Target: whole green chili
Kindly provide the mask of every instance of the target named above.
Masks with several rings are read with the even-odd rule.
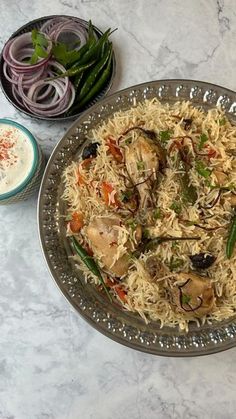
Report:
[[[226,255],[228,259],[232,256],[236,242],[236,211],[233,216],[231,225],[229,231],[229,233],[226,246]]]
[[[103,47],[103,44],[107,42],[108,38],[111,33],[111,29],[109,28],[98,40],[83,56],[80,61],[80,65],[83,65],[91,61],[92,60],[97,59],[100,55],[100,53]]]
[[[96,39],[94,35],[94,30],[93,25],[91,21],[92,20],[89,20],[88,31],[88,39],[87,43],[90,44],[95,41],[96,41]]]
[[[103,56],[95,66],[95,67],[90,70],[88,74],[86,79],[84,81],[83,86],[80,91],[78,98],[78,102],[79,101],[85,97],[90,91],[90,90],[94,84],[98,76],[105,66],[110,56],[112,49],[112,45],[110,44],[105,52],[104,56]]]
[[[94,257],[89,256],[85,249],[80,245],[76,239],[72,236],[71,239],[72,244],[74,249],[82,261],[95,276],[97,276],[107,295],[110,301],[112,301],[111,297],[105,284],[103,278],[97,265],[93,258]]]
[[[69,115],[73,114],[77,111],[81,110],[93,97],[99,93],[107,81],[110,75],[112,62],[112,54],[111,52],[109,59],[105,68],[98,80],[93,86],[90,90],[88,94],[76,105],[69,109],[68,114]]]
[[[82,73],[77,74],[74,79],[73,83],[75,90],[76,94],[78,92],[80,84],[84,74],[84,72],[80,72]]]
[[[74,66],[69,69],[65,72],[54,77],[49,78],[48,80],[53,80],[65,77],[71,77],[75,76],[80,73],[83,72],[92,66],[96,61],[94,60],[90,62],[83,65]]]

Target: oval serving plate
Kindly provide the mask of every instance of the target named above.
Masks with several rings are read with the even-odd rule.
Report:
[[[38,116],[30,112],[24,108],[19,105],[12,94],[10,82],[5,78],[3,71],[3,65],[4,61],[2,52],[0,58],[0,84],[3,92],[10,103],[21,112],[22,112],[31,117],[38,119],[52,121],[64,121],[71,120],[77,118],[83,112],[89,108],[102,98],[108,93],[112,86],[115,75],[116,64],[115,57],[113,49],[113,54],[111,75],[109,79],[104,87],[97,96],[96,96],[84,107],[82,111],[74,115],[70,116],[66,116],[63,114],[53,117],[48,117]],[[64,17],[73,19],[79,22],[83,26],[87,29],[88,27],[88,22],[84,20],[77,17],[70,16],[64,15],[51,15],[36,19],[26,24],[13,33],[7,42],[11,39],[17,36],[30,31],[35,28],[35,29],[39,29],[42,25],[44,23],[50,19],[57,17]],[[99,38],[104,33],[99,29],[93,25],[95,33]]]
[[[112,304],[91,285],[85,283],[83,277],[70,260],[70,249],[66,237],[65,224],[62,216],[65,212],[65,205],[60,198],[63,188],[61,176],[63,171],[80,152],[81,146],[85,142],[88,131],[112,116],[115,111],[127,109],[138,102],[156,97],[161,101],[172,103],[178,100],[189,100],[196,106],[202,106],[205,110],[220,104],[226,111],[232,122],[236,123],[236,93],[219,86],[202,82],[187,80],[162,80],[145,83],[122,90],[101,101],[83,114],[70,128],[55,148],[47,166],[41,186],[38,205],[38,214],[39,230],[42,247],[49,269],[59,288],[70,303],[86,321],[98,330],[115,341],[135,349],[157,355],[174,356],[192,356],[208,354],[228,349],[236,345],[236,315],[227,320],[198,328],[195,324],[190,324],[189,332],[180,332],[178,328],[160,327],[159,322],[150,322],[147,326],[138,315],[122,311],[117,305]]]

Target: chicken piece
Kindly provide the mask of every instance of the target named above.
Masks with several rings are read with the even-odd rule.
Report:
[[[231,206],[236,207],[236,195],[231,193],[229,197],[231,205]]]
[[[218,170],[214,170],[213,172],[216,177],[217,180],[220,186],[222,186],[227,182],[228,178],[228,176],[223,172]]]
[[[117,254],[118,248],[118,237],[119,233],[118,229],[113,227],[121,225],[121,220],[117,217],[108,217],[97,217],[92,220],[86,229],[86,233],[93,251],[96,256],[101,259],[102,262],[106,269],[110,271],[114,276],[120,277],[126,274],[129,266],[130,260],[129,256],[127,252],[119,257],[114,263]],[[135,238],[137,243],[141,240],[140,227],[141,226],[137,226],[137,233]],[[131,250],[132,246],[131,243],[128,239],[124,246],[127,250]]]
[[[180,312],[196,317],[200,317],[210,313],[214,305],[215,298],[214,297],[214,291],[211,284],[210,280],[192,273],[182,273],[177,276],[177,280],[182,282],[181,283],[174,285],[172,289],[172,294],[173,302],[177,307]]]
[[[150,282],[155,282],[158,278],[167,274],[167,270],[165,267],[157,257],[158,256],[152,255],[148,257],[145,264],[146,269],[150,277]]]
[[[132,181],[137,187],[140,197],[140,207],[143,208],[150,206],[151,200],[151,190],[156,179],[158,170],[165,160],[164,153],[162,149],[159,145],[149,138],[141,134],[136,140],[126,147],[125,152],[125,162],[127,170]]]

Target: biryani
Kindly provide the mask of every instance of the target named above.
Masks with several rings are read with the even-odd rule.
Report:
[[[216,108],[206,111],[195,107],[187,101],[170,104],[160,103],[156,98],[140,103],[125,111],[119,111],[89,133],[87,142],[78,161],[73,161],[63,173],[64,187],[63,199],[67,202],[67,235],[71,241],[75,256],[85,277],[110,299],[119,303],[125,310],[137,313],[147,322],[151,320],[160,322],[161,326],[177,326],[186,331],[191,320],[200,326],[206,322],[221,321],[236,314],[236,211],[236,128],[228,119],[221,109]]]

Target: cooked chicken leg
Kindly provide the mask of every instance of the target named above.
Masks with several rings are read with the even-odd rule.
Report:
[[[214,305],[215,298],[214,297],[214,291],[211,283],[208,278],[202,277],[192,273],[180,273],[177,277],[178,280],[183,280],[183,284],[178,285],[180,286],[175,285],[172,289],[172,296],[174,304],[175,304],[180,312],[196,317],[200,317],[210,313]]]
[[[119,277],[127,273],[129,265],[130,259],[127,251],[131,249],[131,243],[128,239],[124,246],[128,250],[119,257],[118,253],[118,249],[119,229],[115,227],[121,227],[121,220],[117,217],[108,217],[97,217],[92,220],[86,229],[86,233],[91,245],[92,249],[94,253],[102,262],[106,269],[107,269],[115,276]],[[136,241],[140,241],[141,237],[139,230],[137,228]]]
[[[152,140],[147,137],[143,135],[141,135],[127,147],[126,146],[125,153],[125,162],[127,170],[132,181],[137,187],[140,197],[140,208],[144,208],[150,206],[151,200],[151,191],[153,184],[156,179],[159,168],[164,159],[163,151],[162,151],[161,147]]]

